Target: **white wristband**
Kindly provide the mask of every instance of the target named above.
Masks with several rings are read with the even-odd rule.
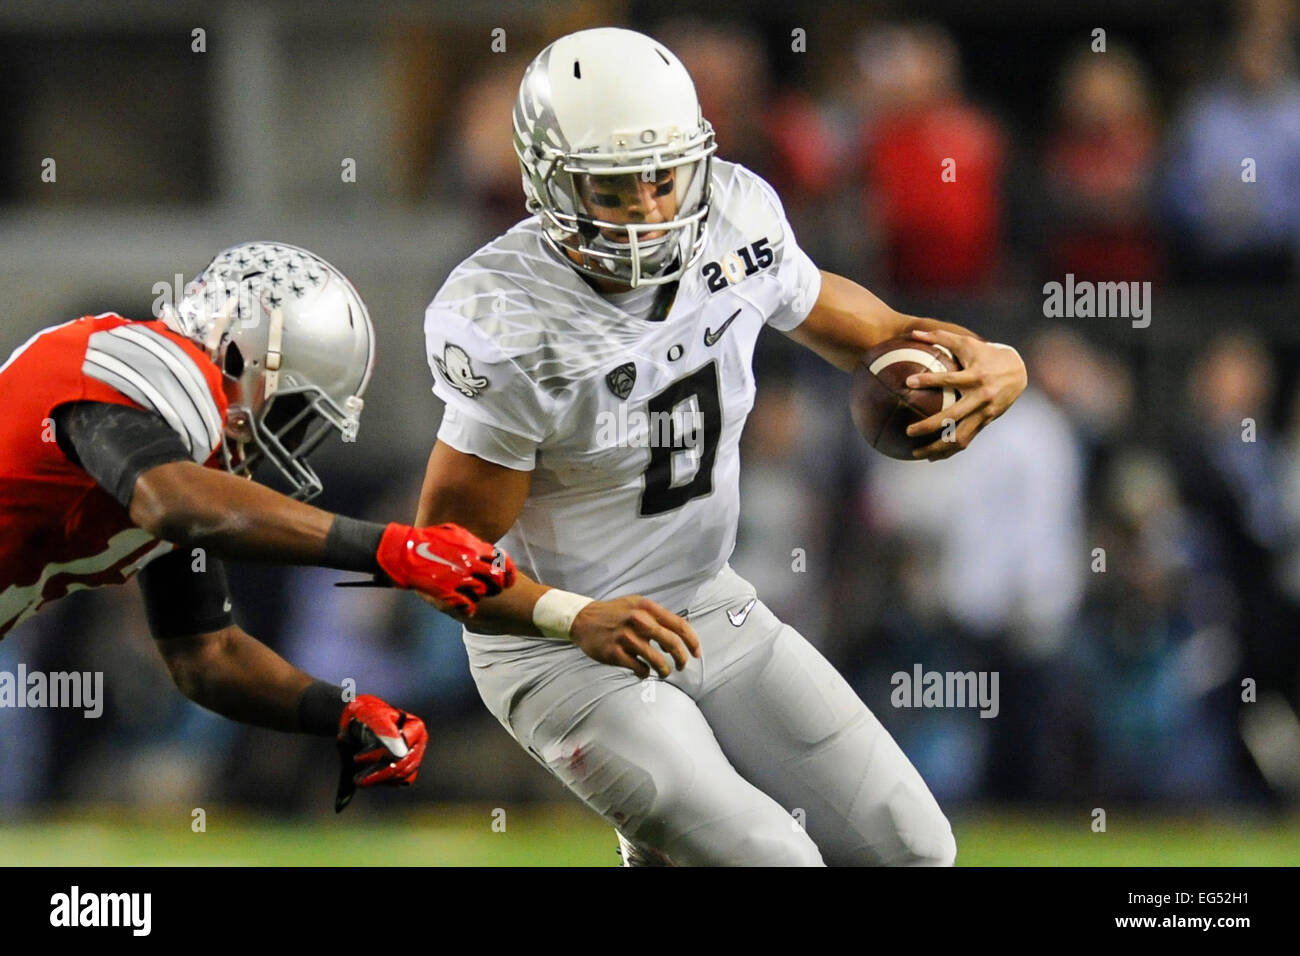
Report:
[[[580,611],[594,599],[578,594],[553,588],[544,593],[536,602],[532,614],[533,623],[543,635],[549,638],[570,640],[572,623]]]

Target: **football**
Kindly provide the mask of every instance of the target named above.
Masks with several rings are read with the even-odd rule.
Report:
[[[934,441],[934,434],[911,437],[905,433],[908,426],[950,406],[957,400],[958,394],[953,388],[910,388],[904,383],[914,373],[958,370],[961,365],[947,348],[908,337],[898,337],[879,344],[868,352],[853,373],[851,412],[856,426],[870,445],[889,457],[901,460],[912,460],[912,451]]]

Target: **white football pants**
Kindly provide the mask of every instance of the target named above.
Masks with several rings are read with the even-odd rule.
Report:
[[[881,724],[827,660],[795,630],[779,621],[756,597],[752,587],[727,566],[701,593],[687,614],[702,643],[702,657],[667,679],[640,680],[628,670],[596,663],[572,644],[543,640],[528,656],[496,661],[482,651],[491,639],[477,638],[473,674],[483,700],[511,734],[578,797],[619,831],[626,860],[675,865],[952,865],[957,848],[948,822],[917,771]]]

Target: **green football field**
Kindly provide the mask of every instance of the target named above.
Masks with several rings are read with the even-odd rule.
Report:
[[[265,821],[243,814],[207,810],[206,832],[193,833],[188,813],[116,814],[100,810],[0,824],[0,865],[286,865],[617,866],[613,831],[580,808],[529,809],[494,815],[492,808],[456,807],[392,817],[343,816],[306,822]],[[1075,818],[988,812],[952,816],[962,865],[1102,866],[1107,865],[1300,865],[1300,819],[1132,816],[1117,810],[1109,814],[1106,833],[1093,832],[1086,812]]]

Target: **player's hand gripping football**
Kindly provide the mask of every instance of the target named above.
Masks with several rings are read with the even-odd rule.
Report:
[[[377,555],[379,565],[396,587],[413,589],[428,597],[437,607],[473,616],[479,600],[495,595],[514,584],[516,570],[513,561],[505,552],[480,539],[458,524],[445,524],[419,528],[390,523],[384,533]]]
[[[656,644],[670,655],[678,670],[684,669],[690,657],[701,657],[700,639],[686,620],[647,598],[636,595],[627,595],[607,601],[593,601],[585,606],[572,621],[571,638],[587,655],[602,663],[629,668],[641,678],[647,677],[652,666],[662,679],[669,677],[673,671],[667,659],[652,645]]]
[[[395,708],[376,696],[361,695],[348,704],[341,719],[337,741],[341,764],[335,810],[340,813],[350,802],[358,787],[411,785],[415,780],[428,743],[428,733],[421,718]]]
[[[947,458],[966,448],[977,433],[1007,410],[1027,386],[1027,370],[1019,354],[1012,348],[944,330],[927,331],[913,330],[912,335],[919,340],[948,348],[961,363],[962,368],[952,372],[921,373],[910,376],[905,383],[911,388],[953,387],[961,397],[949,407],[907,427],[907,435],[914,436],[938,433],[934,441],[916,450],[913,457],[934,460]],[[944,434],[946,420],[950,420],[956,424]]]

